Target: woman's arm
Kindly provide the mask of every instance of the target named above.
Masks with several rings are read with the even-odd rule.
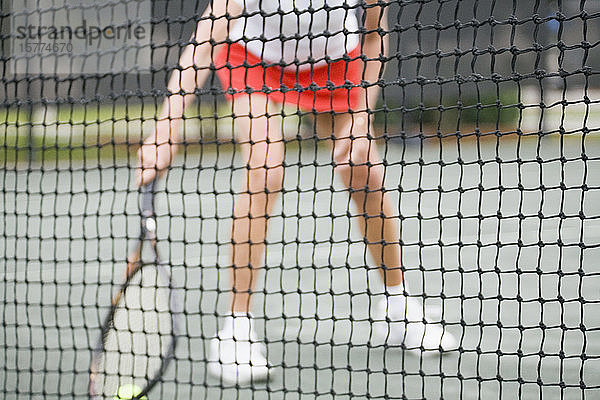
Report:
[[[228,34],[233,19],[242,13],[242,7],[232,0],[214,0],[207,8],[197,25],[194,38],[195,42],[188,45],[180,56],[179,67],[172,72],[168,85],[169,95],[164,100],[154,134],[147,138],[138,151],[138,160],[140,167],[137,173],[137,181],[140,186],[153,180],[157,172],[167,167],[171,162],[176,151],[179,140],[179,133],[185,108],[193,101],[195,88],[203,85],[210,72],[209,68],[212,58],[214,44],[224,42]]]
[[[384,1],[385,5],[379,5],[379,0],[366,0],[367,6],[365,13],[364,22],[365,28],[368,33],[365,34],[363,45],[363,53],[370,61],[366,61],[363,79],[372,84],[376,82],[383,75],[385,64],[379,60],[380,55],[387,55],[389,42],[387,15],[387,1]],[[380,89],[378,85],[368,87],[366,97],[362,100],[367,103],[363,105],[364,109],[369,109],[373,110],[375,108]],[[382,37],[378,31],[380,28],[385,33]]]

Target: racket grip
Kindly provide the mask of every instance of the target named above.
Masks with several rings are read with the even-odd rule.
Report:
[[[154,215],[154,203],[153,205],[154,193],[155,182],[154,180],[149,183],[141,187],[141,211],[144,216],[149,217]]]

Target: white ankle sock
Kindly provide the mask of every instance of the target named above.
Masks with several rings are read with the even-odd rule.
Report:
[[[252,329],[253,329],[253,324],[249,314],[247,313],[242,313],[236,312],[231,315],[226,315],[223,326],[220,332],[220,336],[225,337],[232,337],[239,340],[247,340],[254,336]]]
[[[393,296],[399,295],[403,295],[405,290],[405,286],[403,282],[401,284],[393,286],[386,286],[385,290],[386,294]]]
[[[408,289],[404,282],[399,285],[386,287],[388,314],[392,319],[401,320],[406,319],[410,321],[421,321],[423,318],[422,302],[417,298],[411,297],[408,293]]]

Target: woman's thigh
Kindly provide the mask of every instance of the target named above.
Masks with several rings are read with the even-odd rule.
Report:
[[[284,145],[281,124],[281,105],[268,100],[266,96],[259,94],[249,94],[247,95],[239,95],[231,100],[235,127],[235,139],[240,145],[245,160],[252,168],[264,167],[271,168],[282,165]]]

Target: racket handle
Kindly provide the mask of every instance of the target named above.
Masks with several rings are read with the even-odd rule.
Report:
[[[154,205],[153,203],[154,195],[155,179],[149,183],[141,187],[141,193],[142,194],[141,201],[141,209],[142,213],[145,217],[149,217],[154,215]]]

